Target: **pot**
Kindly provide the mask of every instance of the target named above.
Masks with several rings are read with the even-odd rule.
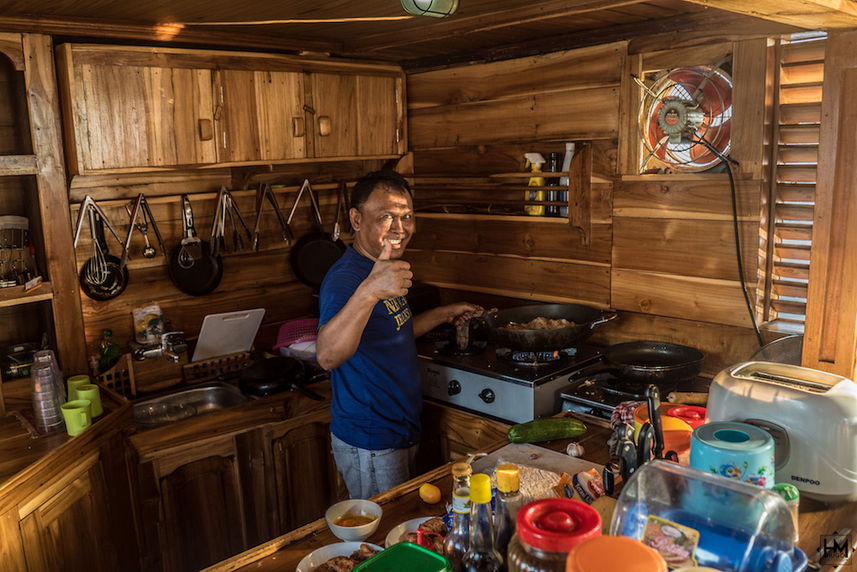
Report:
[[[100,261],[97,256],[87,260],[81,270],[79,280],[82,292],[90,298],[99,301],[104,301],[114,298],[123,292],[127,285],[129,277],[128,271],[119,258],[109,253],[104,231],[104,221],[98,212],[90,209],[89,213],[92,236],[92,240],[97,243],[96,247],[102,254]],[[95,272],[104,274],[104,279],[98,282],[94,281],[89,278]]]
[[[182,195],[182,207],[184,236],[181,241],[180,245],[175,248],[171,254],[168,267],[170,278],[179,290],[187,294],[197,296],[207,294],[216,289],[222,279],[223,271],[223,265],[221,255],[212,253],[210,243],[199,239],[193,226],[193,215],[188,195]],[[219,239],[219,235],[215,234],[214,240]]]
[[[480,330],[486,334],[489,340],[500,346],[516,350],[529,351],[552,351],[572,347],[590,336],[595,327],[618,317],[615,312],[604,312],[598,308],[576,304],[539,304],[506,309],[484,316]],[[526,323],[538,317],[557,319],[563,318],[575,324],[573,326],[548,330],[516,330],[503,327],[511,322]]]
[[[290,256],[291,266],[295,274],[300,281],[316,289],[320,287],[323,280],[330,267],[341,257],[347,247],[339,238],[339,216],[342,205],[342,193],[339,194],[334,229],[335,236],[323,230],[321,217],[316,198],[307,179],[305,180],[291,210],[287,223],[289,224],[304,191],[308,193],[311,203],[314,230],[300,238],[291,249]]]

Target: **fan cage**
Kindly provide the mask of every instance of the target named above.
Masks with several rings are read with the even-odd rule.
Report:
[[[638,115],[638,127],[642,150],[640,158],[640,172],[698,172],[716,169],[731,149],[732,104],[731,100],[732,80],[725,68],[714,66],[696,66],[679,68],[647,74],[651,78],[645,82]],[[718,151],[714,152],[701,142],[702,138]],[[693,125],[692,120],[699,121],[699,125]]]

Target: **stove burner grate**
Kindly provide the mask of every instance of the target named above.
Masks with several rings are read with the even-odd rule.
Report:
[[[538,351],[540,352],[514,350],[507,348],[497,348],[496,353],[497,357],[515,364],[536,367],[550,364],[573,358],[577,352],[576,348],[569,348],[553,351]]]

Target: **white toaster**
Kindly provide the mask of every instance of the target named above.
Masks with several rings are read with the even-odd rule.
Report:
[[[745,362],[719,372],[712,382],[707,403],[706,421],[739,421],[753,424],[770,432],[775,441],[775,482],[792,482],[805,496],[828,502],[857,499],[857,383],[841,376],[799,366],[767,362]]]

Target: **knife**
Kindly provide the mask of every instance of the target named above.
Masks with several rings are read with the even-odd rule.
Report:
[[[617,456],[620,462],[620,474],[623,482],[626,483],[628,479],[637,469],[637,448],[633,441],[629,439],[622,439],[619,443],[617,449]]]
[[[653,435],[653,429],[650,423],[646,421],[641,428],[638,436],[637,449],[637,468],[641,467],[644,463],[649,461],[651,458]]]

